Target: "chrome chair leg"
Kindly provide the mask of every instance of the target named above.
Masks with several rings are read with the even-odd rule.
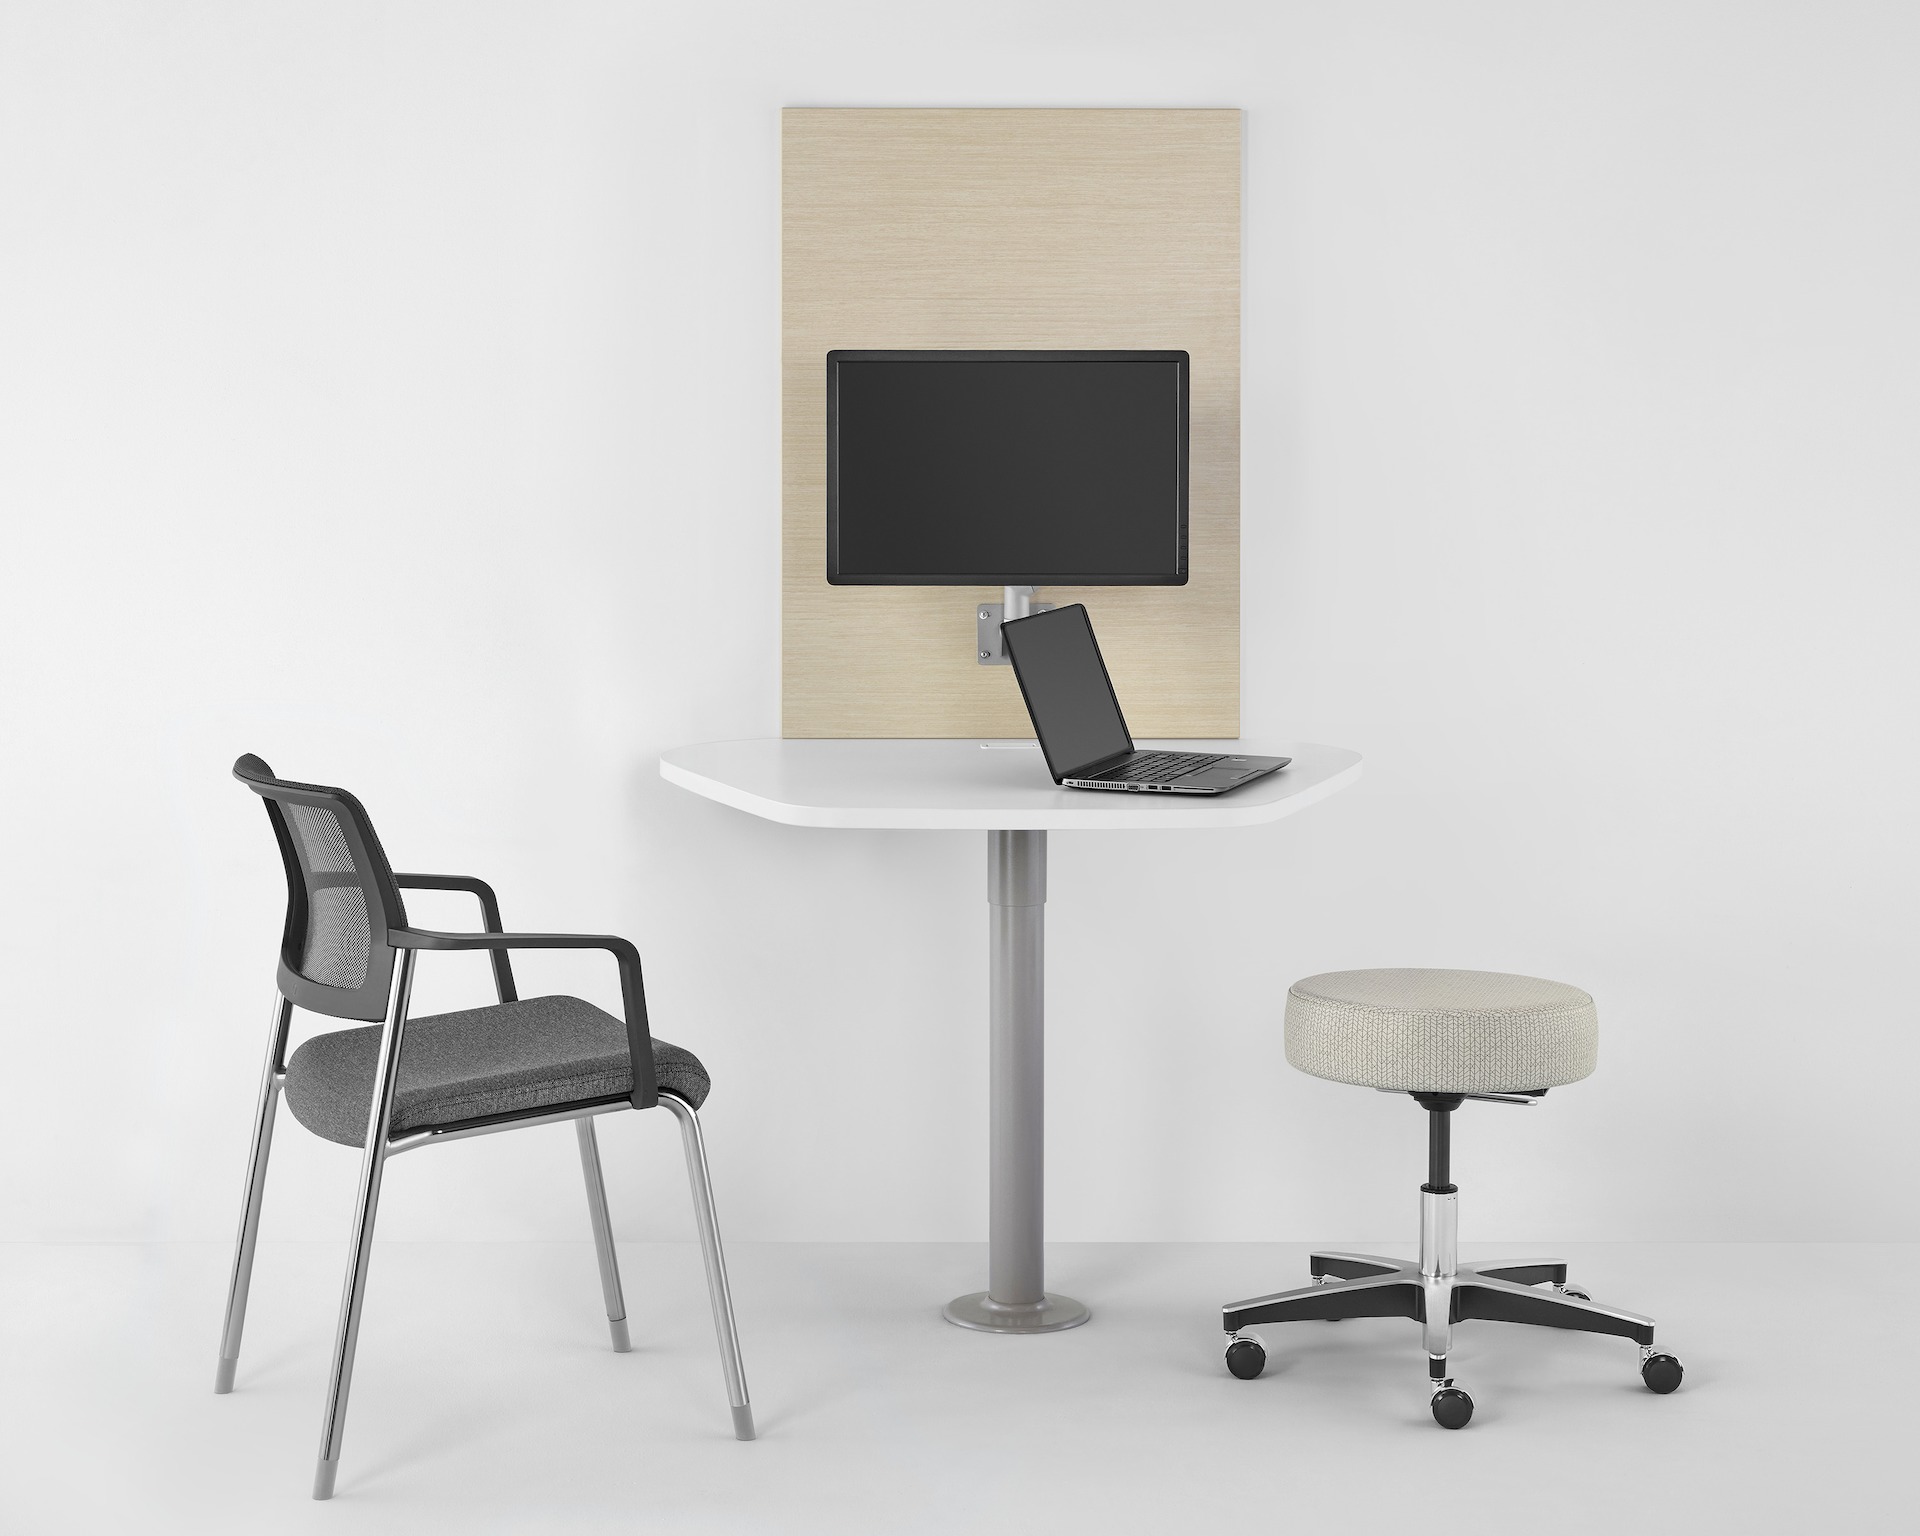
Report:
[[[591,1115],[575,1119],[575,1124],[604,1299],[613,1349],[617,1352],[629,1352],[631,1345],[595,1127]]]
[[[701,1128],[694,1107],[674,1093],[663,1089],[658,1094],[659,1102],[669,1108],[679,1121],[722,1362],[737,1440],[753,1441],[755,1432],[717,1222]]]
[[[244,1327],[275,1116],[284,1070],[284,1056],[292,1006],[276,989],[267,1055],[260,1085],[239,1230],[237,1235],[214,1390],[218,1395],[232,1392]]]
[[[334,1494],[383,1169],[386,1157],[415,952],[401,949],[396,960],[392,995],[378,1059],[357,1203],[312,1495],[315,1500],[330,1499]]]

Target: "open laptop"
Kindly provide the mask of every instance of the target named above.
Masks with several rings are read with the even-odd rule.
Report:
[[[1085,789],[1208,795],[1222,794],[1286,766],[1291,759],[1226,754],[1135,750],[1083,604],[1072,604],[1003,624],[1003,642],[1019,682],[1040,745],[1056,784]]]

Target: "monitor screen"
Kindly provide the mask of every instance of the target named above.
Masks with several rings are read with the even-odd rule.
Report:
[[[1183,584],[1187,578],[1188,353],[1175,351],[833,351],[827,355],[827,579],[834,584],[987,585]]]

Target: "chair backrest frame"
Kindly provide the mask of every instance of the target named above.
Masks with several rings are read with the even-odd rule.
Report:
[[[332,1017],[377,1022],[386,1020],[396,953],[388,933],[408,926],[400,891],[372,823],[360,802],[344,789],[280,780],[262,758],[248,753],[234,762],[233,775],[262,798],[280,850],[289,888],[278,971],[281,995],[301,1008]]]

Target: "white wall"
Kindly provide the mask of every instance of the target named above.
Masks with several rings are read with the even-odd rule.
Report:
[[[264,1033],[282,886],[262,814],[226,771],[240,751],[362,795],[401,866],[487,874],[515,927],[617,929],[642,943],[657,1027],[714,1068],[709,1130],[732,1237],[970,1239],[984,1235],[984,855],[976,836],[809,833],[755,822],[662,785],[661,749],[777,730],[777,112],[783,104],[1236,104],[1247,117],[1244,724],[1249,738],[1345,742],[1369,755],[1363,784],[1295,821],[1254,833],[1053,839],[1050,1229],[1060,1239],[1407,1238],[1423,1128],[1408,1105],[1285,1069],[1279,1005],[1292,976],[1359,964],[1451,964],[1531,971],[1588,985],[1603,1007],[1602,1070],[1537,1112],[1473,1111],[1459,1137],[1469,1238],[1913,1238],[1915,702],[1920,306],[1920,17],[1883,5],[971,4],[39,5],[0,5],[0,491],[4,521],[5,1061],[0,1237],[122,1240],[229,1235]],[[397,1236],[581,1236],[571,1136],[547,1129],[396,1164],[384,1229]],[[606,1129],[623,1235],[687,1230],[671,1126],[635,1116]],[[340,1238],[354,1156],[287,1130],[270,1195],[270,1235]],[[426,961],[423,1006],[484,1000],[481,962]],[[531,984],[615,995],[592,961],[523,959]]]

